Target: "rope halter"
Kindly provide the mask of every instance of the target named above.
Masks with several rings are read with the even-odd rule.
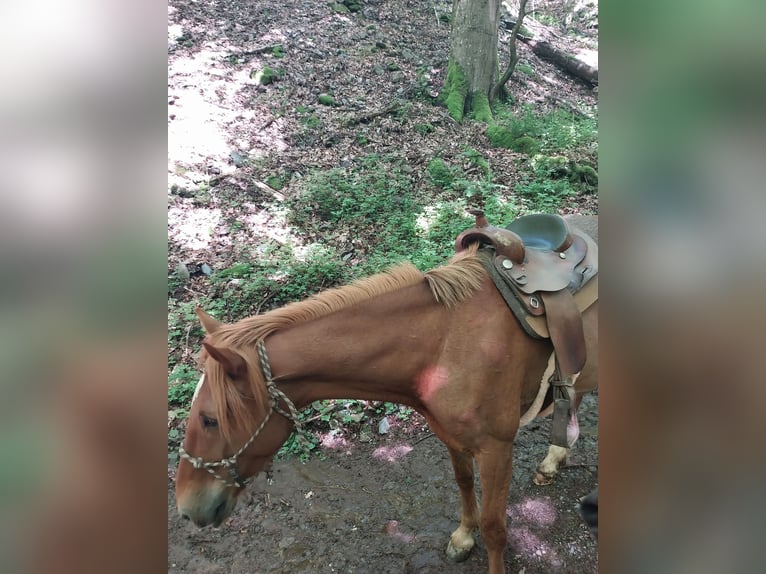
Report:
[[[275,384],[263,340],[259,340],[256,345],[266,386],[270,399],[270,408],[264,419],[248,440],[243,445],[240,449],[230,456],[217,461],[206,461],[202,458],[190,455],[183,447],[179,447],[179,456],[188,461],[196,469],[204,469],[226,485],[232,487],[243,488],[252,482],[253,477],[244,479],[240,476],[236,467],[237,460],[254,441],[265,427],[270,419],[273,412],[277,412],[292,422],[301,440],[305,440],[302,434],[303,430],[298,411],[293,403]],[[218,475],[217,468],[227,469],[229,477]],[[279,406],[281,400],[287,405],[287,412]],[[267,470],[267,480],[271,483],[271,472]]]

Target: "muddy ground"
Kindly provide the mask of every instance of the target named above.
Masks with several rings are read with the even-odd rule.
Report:
[[[446,449],[417,414],[410,421],[394,423],[386,435],[378,435],[373,421],[368,432],[342,439],[326,437],[320,456],[304,464],[295,459],[275,462],[275,483],[268,486],[263,475],[243,494],[237,509],[220,529],[198,529],[177,516],[171,480],[168,491],[168,573],[245,574],[294,574],[337,573],[372,574],[486,573],[487,553],[480,536],[468,560],[457,565],[448,561],[444,552],[450,534],[459,524],[459,497]],[[566,465],[553,485],[541,487],[532,483],[533,470],[546,451],[551,419],[540,419],[520,430],[515,444],[514,477],[507,508],[509,544],[505,556],[507,573],[597,573],[597,547],[576,512],[576,502],[597,485],[597,396],[587,396],[580,411],[581,436]]]

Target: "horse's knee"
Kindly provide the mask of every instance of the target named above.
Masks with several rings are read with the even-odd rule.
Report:
[[[481,519],[481,533],[488,550],[502,550],[507,542],[507,528],[505,516],[501,518],[489,517]]]

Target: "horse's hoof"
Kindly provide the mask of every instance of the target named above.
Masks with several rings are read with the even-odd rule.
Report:
[[[448,559],[454,562],[461,562],[467,559],[470,554],[473,547],[473,542],[468,546],[464,548],[456,548],[453,544],[450,540],[446,553]]]
[[[537,470],[533,481],[536,485],[541,486],[546,486],[551,484],[555,480],[556,473],[551,474],[540,472],[542,471]]]

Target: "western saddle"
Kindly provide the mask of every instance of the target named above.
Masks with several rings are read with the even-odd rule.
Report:
[[[559,215],[547,214],[536,214],[520,217],[503,229],[489,224],[482,210],[472,210],[477,222],[474,227],[463,232],[456,238],[456,251],[462,251],[476,242],[480,247],[478,254],[496,287],[527,334],[535,338],[551,339],[556,357],[556,369],[550,381],[554,390],[553,444],[566,447],[566,425],[573,408],[575,375],[582,370],[586,359],[586,352],[581,313],[598,299],[598,249],[596,243],[585,233],[569,226],[566,220]]]

